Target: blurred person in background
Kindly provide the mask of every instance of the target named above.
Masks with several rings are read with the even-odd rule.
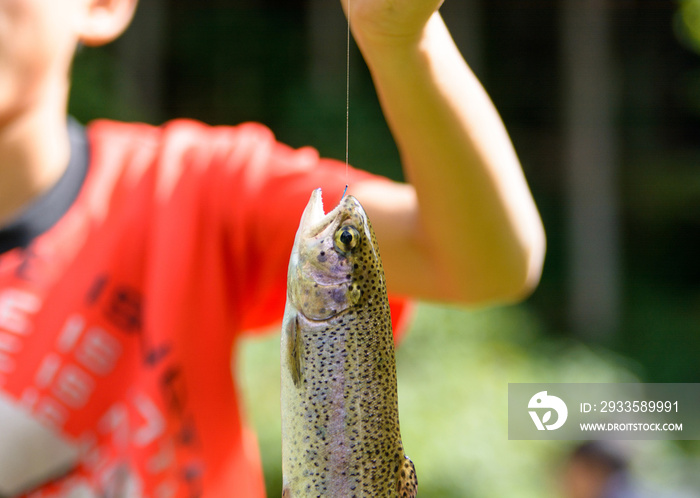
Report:
[[[693,498],[698,496],[697,492],[688,491],[679,487],[667,486],[661,489],[635,477],[630,470],[633,454],[630,447],[626,445],[624,441],[586,441],[574,447],[568,456],[561,472],[562,494],[564,498]]]
[[[562,474],[563,495],[567,498],[642,498],[640,494],[632,489],[628,472],[629,463],[627,455],[620,447],[606,441],[588,441],[575,447],[567,458]]]
[[[463,60],[437,12],[441,0],[352,0],[353,33],[371,70],[385,115],[401,152],[407,184],[398,184],[351,168],[346,178],[345,165],[320,158],[312,148],[294,150],[276,141],[270,130],[259,124],[212,128],[189,120],[175,120],[158,127],[101,120],[84,127],[66,116],[71,62],[78,44],[101,45],[113,40],[129,25],[137,0],[0,0],[0,496],[65,497],[262,497],[265,493],[255,438],[243,423],[235,380],[231,376],[231,355],[243,333],[279,322],[284,308],[287,262],[300,215],[314,188],[323,187],[326,199],[338,200],[346,183],[368,211],[381,245],[391,294],[471,305],[522,300],[539,281],[545,245],[541,222],[510,140],[488,97]]]

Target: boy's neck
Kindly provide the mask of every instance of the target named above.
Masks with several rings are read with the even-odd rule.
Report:
[[[29,204],[51,188],[60,178],[66,170],[70,156],[70,147],[65,113],[38,108],[0,122],[0,227],[7,224]]]

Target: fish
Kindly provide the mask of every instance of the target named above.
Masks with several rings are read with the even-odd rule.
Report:
[[[414,463],[405,455],[399,427],[396,366],[391,320],[384,273],[375,235],[364,209],[353,195],[344,195],[338,205],[328,213],[324,213],[321,189],[313,191],[301,218],[289,262],[286,305],[282,327],[281,348],[281,391],[283,498],[346,498],[381,497],[414,498],[417,492],[417,478]]]

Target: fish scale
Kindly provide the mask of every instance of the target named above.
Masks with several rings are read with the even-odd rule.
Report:
[[[313,193],[301,220],[289,265],[288,296],[281,342],[282,382],[283,498],[318,497],[415,497],[417,484],[413,463],[404,454],[398,419],[397,383],[391,320],[382,265],[373,231],[364,210],[353,196],[345,196],[337,207],[327,214],[323,213],[320,189]]]

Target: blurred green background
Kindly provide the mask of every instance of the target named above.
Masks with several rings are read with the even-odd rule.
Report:
[[[508,441],[505,423],[508,382],[700,382],[700,55],[700,1],[618,0],[609,1],[447,0],[441,11],[463,53],[498,107],[515,144],[548,232],[548,254],[541,285],[530,299],[519,306],[470,311],[423,304],[397,353],[402,426],[407,450],[417,466],[422,497],[558,496],[562,463],[574,442]],[[258,120],[271,127],[279,139],[294,146],[313,145],[325,156],[345,158],[345,21],[336,0],[142,0],[134,24],[120,41],[100,49],[83,48],[75,60],[70,112],[83,122],[100,117],[156,123],[175,117],[192,117],[213,124]],[[270,496],[280,496],[278,333],[242,344],[238,365],[250,419],[258,431]],[[368,72],[354,44],[351,50],[350,161],[357,166],[400,179],[400,159],[381,114]],[[658,497],[672,491],[698,497],[700,448],[697,442],[642,442],[631,447],[633,474]]]
[[[397,350],[401,431],[407,454],[415,463],[419,481],[419,497],[451,498],[492,497],[561,498],[561,476],[565,459],[575,441],[509,441],[507,422],[508,382],[638,382],[632,362],[605,349],[584,344],[572,339],[547,337],[542,333],[543,325],[537,315],[527,305],[470,312],[453,308],[424,304],[419,307],[408,335]],[[241,368],[246,380],[246,401],[256,428],[265,466],[268,496],[281,496],[281,461],[279,395],[279,336],[251,341],[244,349]],[[631,472],[648,493],[648,497],[692,497],[700,488],[700,448],[696,441],[679,445],[672,441],[633,441],[624,448],[634,455]]]

